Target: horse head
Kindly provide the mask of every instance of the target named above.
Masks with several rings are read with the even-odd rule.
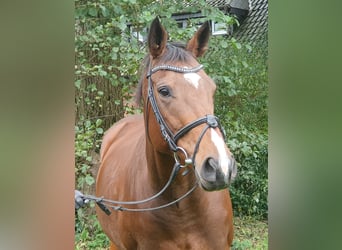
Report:
[[[168,35],[157,17],[152,23],[149,31],[148,40],[149,54],[145,61],[145,70],[141,82],[141,93],[143,97],[145,107],[144,112],[147,129],[148,137],[158,152],[168,155],[176,155],[175,159],[194,167],[197,179],[204,190],[213,191],[227,188],[232,179],[236,177],[236,163],[232,154],[226,145],[223,132],[218,119],[214,115],[214,96],[216,88],[216,84],[205,72],[197,59],[207,51],[210,32],[209,22],[205,22],[185,45],[167,43]]]

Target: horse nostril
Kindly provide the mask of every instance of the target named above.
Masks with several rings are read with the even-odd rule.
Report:
[[[218,167],[218,162],[212,158],[208,158],[207,162],[208,164],[209,165],[215,169],[219,168]]]
[[[218,164],[214,159],[209,157],[205,162],[203,167],[202,170],[202,177],[207,181],[211,182],[215,182],[216,180],[216,175]]]

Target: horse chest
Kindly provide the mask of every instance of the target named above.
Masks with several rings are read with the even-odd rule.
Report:
[[[221,237],[218,235],[204,235],[200,233],[192,232],[193,233],[185,232],[179,232],[179,235],[175,237],[159,237],[159,239],[154,239],[154,236],[152,235],[148,238],[140,241],[137,245],[137,249],[146,250],[152,249],[165,250],[171,250],[169,249],[178,250],[196,250],[200,249],[203,250],[207,250],[228,249],[228,242],[227,237]]]
[[[137,235],[136,239],[137,243],[137,249],[145,250],[150,249],[158,249],[163,250],[176,249],[183,250],[192,249],[196,250],[201,249],[205,250],[214,249],[228,249],[228,226],[223,223],[224,220],[217,222],[204,219],[193,222],[189,218],[188,220],[179,218],[172,221],[172,216],[170,216],[170,220],[165,219],[162,223],[150,223],[145,222],[144,226],[144,230],[141,230],[142,234]]]

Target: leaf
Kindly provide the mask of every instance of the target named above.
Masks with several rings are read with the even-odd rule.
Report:
[[[91,122],[88,120],[86,121],[85,122],[85,127],[88,128],[91,126]]]
[[[229,83],[232,84],[232,80],[228,77],[227,76],[223,76],[224,81],[225,83]]]
[[[88,11],[88,14],[94,17],[97,17],[98,13],[97,9],[94,7],[90,7]]]
[[[75,87],[79,89],[80,89],[81,85],[81,80],[76,80],[75,83]]]
[[[107,72],[101,69],[99,69],[99,75],[102,76],[107,76]]]
[[[235,48],[240,49],[242,48],[242,45],[238,42],[234,42],[232,43]]]
[[[119,47],[113,47],[112,50],[113,52],[117,53],[119,51]]]
[[[96,127],[99,127],[102,123],[103,121],[101,119],[97,119],[96,122]]]
[[[246,48],[248,52],[251,52],[252,51],[252,47],[251,46],[247,44],[248,45],[245,45]]]
[[[222,40],[220,43],[221,47],[223,48],[227,48],[228,46],[228,44],[226,40]]]
[[[86,15],[87,13],[87,8],[84,6],[80,6],[76,8],[75,11],[75,17],[78,18],[79,18]]]
[[[111,53],[111,58],[114,62],[117,58],[117,53]]]
[[[109,14],[109,10],[104,6],[102,5],[98,6],[100,7],[102,15],[105,17],[108,17],[110,13]]]
[[[248,64],[246,61],[242,61],[242,65],[246,68],[248,68],[249,65]]]
[[[103,129],[101,128],[96,128],[96,132],[99,134],[103,134]]]
[[[86,175],[85,178],[85,182],[89,185],[91,185],[95,183],[95,181],[93,177],[89,175]]]

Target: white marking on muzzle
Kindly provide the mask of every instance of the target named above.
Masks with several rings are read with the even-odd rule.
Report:
[[[199,80],[202,78],[196,73],[185,73],[184,76],[185,80],[195,87],[197,90],[199,85]]]
[[[225,144],[223,138],[219,136],[217,132],[212,128],[210,129],[211,133],[211,139],[212,141],[216,147],[219,155],[219,164],[223,173],[225,173],[227,176],[229,173],[229,166],[231,163],[229,158],[225,149]]]

